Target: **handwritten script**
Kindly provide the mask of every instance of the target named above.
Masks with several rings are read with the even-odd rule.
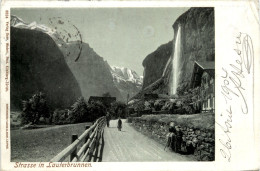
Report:
[[[233,62],[229,64],[226,68],[222,67],[221,82],[221,93],[226,105],[223,109],[220,115],[222,122],[216,122],[216,123],[224,133],[224,138],[220,138],[218,141],[221,143],[220,152],[222,156],[230,162],[232,156],[231,152],[232,146],[231,132],[232,126],[232,108],[239,108],[242,114],[248,114],[248,104],[245,92],[246,92],[246,88],[245,84],[251,76],[254,56],[254,52],[252,40],[248,34],[239,32],[235,39],[235,43],[234,54],[235,58]],[[237,103],[235,107],[231,102],[235,99]]]

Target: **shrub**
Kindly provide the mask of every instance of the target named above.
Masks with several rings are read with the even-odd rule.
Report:
[[[151,103],[149,101],[145,101],[144,103],[145,109],[143,110],[150,110],[152,107]]]
[[[133,119],[133,117],[128,117],[127,120],[128,123],[132,123]]]
[[[136,110],[138,114],[139,113],[140,115],[141,111],[143,111],[145,108],[145,106],[143,101],[141,100],[137,102],[136,103],[134,106],[135,112]]]
[[[69,117],[70,111],[68,110],[62,110],[56,109],[53,114],[52,119],[53,123],[58,125],[61,124],[66,124],[70,123]]]
[[[173,113],[173,112],[176,108],[176,102],[171,101],[167,101],[162,108],[162,110],[167,110],[171,112],[169,113]]]
[[[29,123],[36,124],[38,123],[40,118],[42,117],[46,118],[49,117],[49,108],[48,108],[45,95],[41,92],[36,94],[35,94],[28,100],[26,100],[22,101],[22,105],[23,107],[21,117],[22,119],[22,123],[25,124]]]
[[[118,118],[120,116],[121,118],[125,118],[127,117],[126,114],[127,116],[126,108],[126,104],[122,102],[118,101],[114,102],[111,104],[111,106],[110,111],[113,118]]]
[[[192,106],[187,105],[186,104],[183,108],[186,114],[191,114],[195,113],[195,111]]]
[[[154,104],[154,107],[156,111],[160,111],[164,105],[166,101],[165,99],[159,99],[161,100],[156,100]]]
[[[187,94],[188,88],[189,88],[189,84],[187,82],[183,82],[182,84],[181,82],[177,89],[177,95],[179,96],[183,96],[181,95]]]
[[[86,117],[88,111],[88,107],[86,102],[84,98],[82,97],[80,97],[71,107],[71,112],[69,116],[69,120],[72,124],[73,123],[83,122],[87,120]]]

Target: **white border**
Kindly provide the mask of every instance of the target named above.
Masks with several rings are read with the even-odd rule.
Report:
[[[100,7],[215,7],[215,21],[216,75],[216,121],[220,118],[218,114],[222,109],[223,100],[220,95],[221,79],[219,79],[221,75],[221,69],[227,61],[232,61],[232,54],[227,47],[231,48],[234,46],[228,43],[233,42],[234,37],[240,30],[254,36],[253,41],[255,49],[255,66],[254,68],[256,77],[253,84],[253,77],[246,81],[248,89],[247,93],[250,104],[250,114],[246,117],[241,115],[239,111],[234,114],[233,121],[232,140],[234,141],[232,151],[232,161],[228,162],[223,158],[218,150],[221,144],[217,142],[218,138],[222,136],[220,130],[216,128],[216,158],[214,162],[126,162],[92,163],[92,168],[80,168],[80,170],[153,170],[254,170],[259,169],[259,155],[257,152],[260,152],[259,143],[260,138],[259,133],[259,115],[257,115],[259,110],[259,77],[257,73],[259,73],[259,26],[258,5],[256,1],[180,1],[168,1],[158,2],[152,1],[132,2],[112,2],[104,1],[100,2],[94,1],[90,2],[62,1],[43,2],[27,1],[6,1],[2,2],[1,11],[1,83],[1,165],[1,169],[6,170],[21,170],[13,168],[14,163],[10,163],[10,149],[5,151],[5,104],[10,101],[10,95],[4,91],[4,71],[5,69],[3,52],[6,52],[3,44],[5,21],[3,17],[5,9],[23,7],[55,7],[59,8],[66,7],[70,8],[85,7],[97,8]],[[232,23],[233,20],[242,22]],[[246,137],[245,141],[241,141],[244,136]],[[253,112],[253,104],[255,104],[254,113]],[[73,168],[63,169],[61,170],[70,170]],[[9,126],[9,138],[10,136],[10,124]],[[254,94],[252,93],[254,83]],[[232,103],[238,103],[238,100]],[[35,170],[44,170],[38,168]],[[46,170],[54,170],[52,169],[43,169]],[[223,49],[226,51],[224,54]],[[9,145],[10,148],[10,140]]]

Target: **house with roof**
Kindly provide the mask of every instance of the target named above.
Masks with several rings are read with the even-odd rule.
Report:
[[[210,112],[208,111],[214,112],[215,110],[215,62],[213,61],[206,61],[202,62],[198,61],[195,61],[190,85],[192,89],[198,88],[197,89],[199,90],[197,94],[198,97],[194,99],[197,99],[193,102],[193,106],[198,109],[199,108],[201,112]]]

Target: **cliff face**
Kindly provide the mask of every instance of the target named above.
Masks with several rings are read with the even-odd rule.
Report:
[[[160,78],[161,78],[166,64],[172,53],[172,41],[162,45],[156,50],[150,54],[145,58],[143,62],[144,70],[143,89],[145,88]]]
[[[81,91],[75,78],[68,67],[60,50],[56,44],[50,36],[40,31],[11,27],[11,97],[12,108],[21,108],[21,100],[26,100],[35,93],[41,91],[45,93],[49,104],[51,108],[65,108],[73,104],[77,98],[81,96]]]
[[[214,8],[192,8],[186,12],[177,19],[173,26],[174,33],[177,33],[179,24],[181,28],[182,56],[179,66],[181,71],[180,79],[179,80],[180,84],[190,83],[194,65],[194,61],[215,61],[215,35],[214,12]],[[176,36],[175,34],[174,39],[175,43]]]
[[[101,96],[105,93],[109,92],[111,96],[115,97],[119,100],[122,100],[122,96],[117,88],[114,84],[112,75],[110,71],[110,67],[108,63],[101,57],[86,43],[82,42],[82,48],[81,53],[79,47],[81,42],[71,42],[65,45],[65,43],[60,47],[65,57],[66,61],[68,65],[75,77],[78,82],[82,92],[83,96],[87,99],[91,96]],[[75,62],[75,60],[78,56],[80,52],[80,58]]]
[[[214,8],[191,8],[177,19],[173,25],[174,32],[174,36],[173,41],[168,43],[161,46],[155,51],[146,57],[143,62],[144,70],[144,79],[143,90],[139,93],[138,97],[141,97],[142,92],[157,93],[169,93],[170,88],[172,79],[172,56],[174,56],[174,52],[175,42],[178,30],[179,24],[181,28],[181,58],[179,62],[179,68],[180,72],[179,81],[179,85],[189,85],[191,80],[191,76],[193,69],[194,61],[215,61],[215,36],[214,13]],[[163,77],[162,76],[163,71],[165,73]],[[154,83],[157,79],[158,81]]]

